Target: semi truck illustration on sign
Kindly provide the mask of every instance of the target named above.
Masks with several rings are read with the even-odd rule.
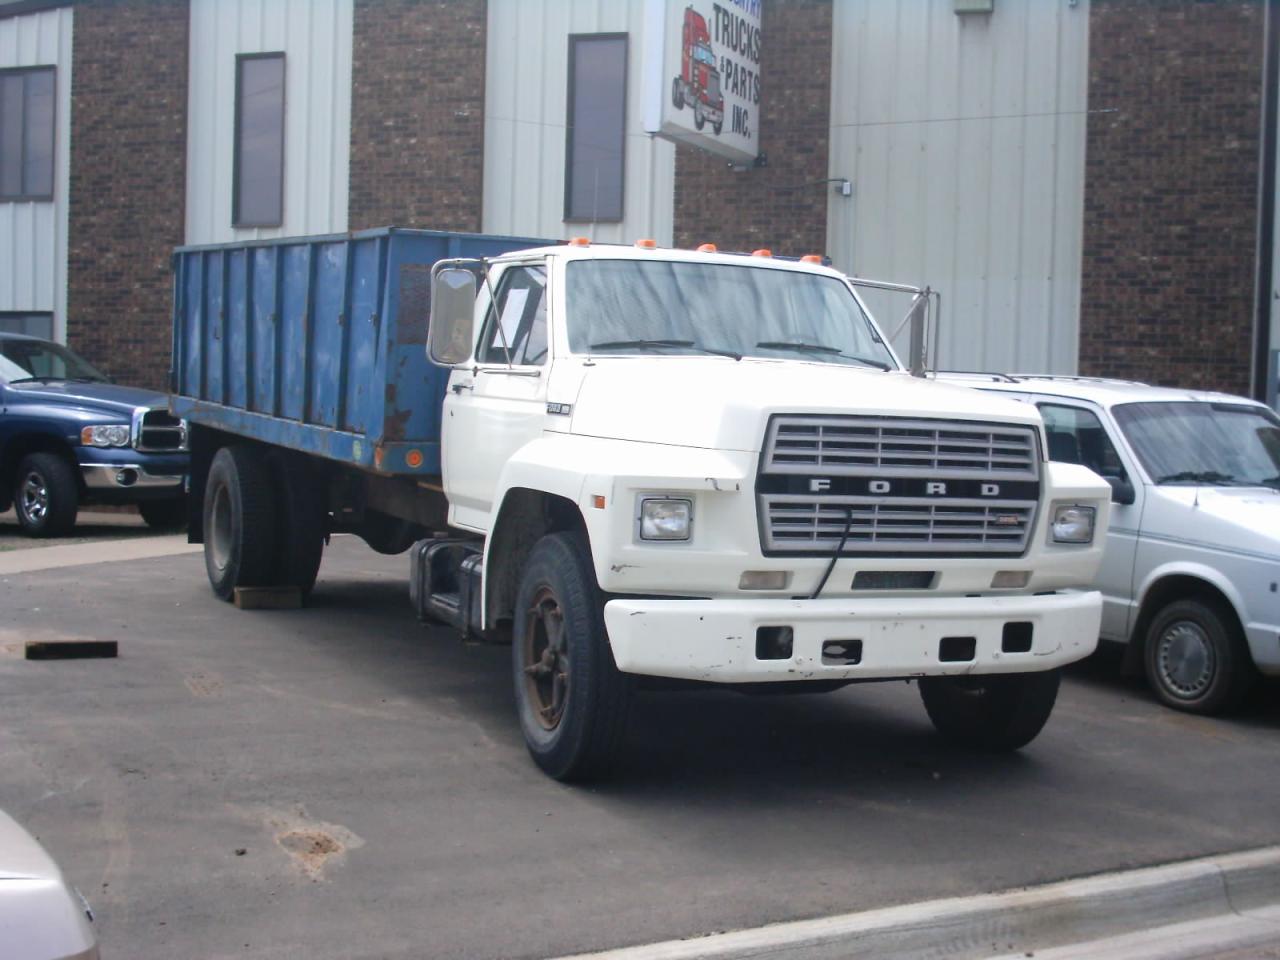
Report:
[[[672,102],[677,110],[682,110],[686,104],[692,105],[696,129],[702,130],[707,122],[711,123],[715,134],[719,135],[722,129],[724,116],[724,99],[721,92],[720,76],[710,44],[710,36],[706,19],[690,6],[685,9],[682,33],[681,58],[681,74],[672,79]]]

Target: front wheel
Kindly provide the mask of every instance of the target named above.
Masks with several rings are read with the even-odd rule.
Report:
[[[585,538],[581,534],[564,532],[542,536],[530,553],[517,594],[512,643],[515,694],[521,725],[531,757],[545,773],[558,780],[586,780],[605,776],[612,765],[624,734],[632,683],[615,665],[603,623],[603,606]]]
[[[705,115],[699,102],[695,102],[694,107],[694,116],[695,128],[700,131],[704,128],[706,121]]]
[[[1031,742],[1040,732],[1049,718],[1055,703],[1060,681],[1060,671],[1051,670],[1042,672],[951,677],[926,677],[919,681],[920,694],[927,712],[937,731],[948,740],[967,748],[993,752],[1014,751]]]
[[[672,89],[672,102],[674,107],[678,110],[683,108],[685,104],[684,89],[680,77],[673,78]]]
[[[1144,649],[1145,670],[1149,685],[1160,700],[1168,706],[1189,712],[1209,715],[1231,710],[1243,700],[1254,678],[1254,670],[1248,651],[1230,614],[1219,605],[1196,600],[1178,600],[1162,608],[1153,618],[1145,638]]]
[[[68,535],[74,527],[78,511],[79,490],[74,469],[64,458],[54,453],[32,453],[23,458],[19,464],[13,498],[15,513],[20,528],[28,536],[42,538]]]

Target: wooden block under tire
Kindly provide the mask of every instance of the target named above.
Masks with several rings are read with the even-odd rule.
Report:
[[[115,658],[118,654],[117,641],[73,640],[64,641],[27,641],[24,646],[24,659],[33,660],[75,659],[90,658]]]
[[[287,586],[267,586],[265,587],[235,587],[233,594],[234,604],[241,610],[297,609],[302,606],[302,593],[297,587]]]

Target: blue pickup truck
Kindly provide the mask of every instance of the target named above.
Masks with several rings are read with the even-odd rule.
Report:
[[[186,520],[185,491],[189,466],[186,424],[169,413],[165,394],[115,384],[81,358],[59,344],[18,334],[0,333],[0,512],[13,506],[21,529],[31,537],[63,536],[73,528],[81,504],[136,504],[148,526],[178,527]]]

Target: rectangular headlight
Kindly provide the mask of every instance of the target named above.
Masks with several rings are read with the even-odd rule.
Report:
[[[692,508],[692,501],[685,499],[652,498],[642,500],[641,505],[639,534],[642,540],[665,541],[685,541],[691,538]]]
[[[1052,532],[1053,541],[1061,543],[1089,543],[1093,541],[1096,511],[1094,507],[1075,504],[1059,504],[1054,508]]]

